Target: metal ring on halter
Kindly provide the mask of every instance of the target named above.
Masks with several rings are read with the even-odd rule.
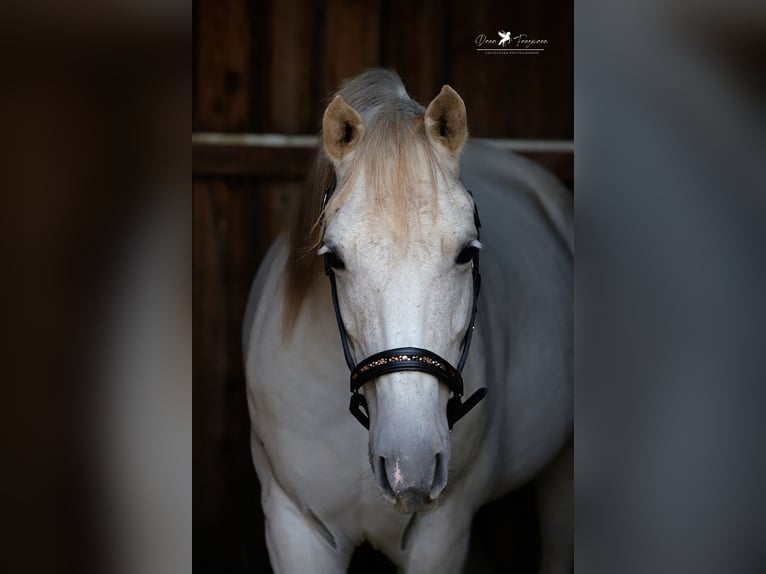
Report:
[[[350,371],[350,389],[352,394],[349,407],[350,412],[365,428],[369,429],[369,411],[365,397],[358,392],[364,384],[378,377],[389,373],[405,371],[418,371],[430,374],[448,386],[452,394],[447,405],[447,419],[449,429],[483,399],[487,392],[487,388],[481,388],[474,392],[466,401],[462,403],[463,387],[462,371],[468,356],[474,328],[481,282],[479,270],[479,256],[477,252],[473,261],[473,303],[469,325],[462,342],[462,352],[456,368],[437,354],[422,348],[412,347],[404,347],[382,351],[371,356],[356,364],[350,349],[348,337],[339,307],[335,276],[328,254],[324,254],[324,268],[331,285],[331,295],[345,359]],[[331,185],[326,188],[322,202],[323,212],[336,186],[335,176]],[[474,220],[478,233],[481,226],[477,209],[474,205]]]

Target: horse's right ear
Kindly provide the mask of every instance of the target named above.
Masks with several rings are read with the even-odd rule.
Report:
[[[336,95],[325,111],[323,119],[323,140],[325,152],[336,168],[341,162],[356,146],[363,130],[363,123],[359,114],[350,106],[346,103],[340,95]]]
[[[444,150],[455,163],[466,140],[468,133],[465,104],[457,92],[448,85],[444,85],[439,93],[428,106],[425,113],[425,124],[427,137],[437,148]]]

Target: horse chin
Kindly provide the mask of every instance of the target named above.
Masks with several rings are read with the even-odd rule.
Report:
[[[404,514],[408,514],[426,512],[436,509],[444,495],[440,494],[435,498],[431,498],[429,494],[416,489],[412,489],[394,493],[390,491],[386,492],[381,490],[384,498],[393,505],[397,511]]]
[[[409,496],[405,493],[404,493],[395,499],[394,506],[399,513],[407,514],[427,512],[435,509],[438,505],[439,499],[432,499],[423,497],[419,495]]]

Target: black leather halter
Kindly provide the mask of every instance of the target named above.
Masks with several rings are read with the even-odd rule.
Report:
[[[461,373],[467,359],[474,329],[481,278],[479,271],[479,256],[477,252],[473,260],[473,302],[469,326],[462,342],[462,353],[456,368],[437,354],[425,349],[414,347],[402,347],[383,351],[370,356],[356,365],[349,346],[348,337],[342,318],[338,302],[336,281],[329,254],[324,255],[325,273],[330,281],[333,304],[346,362],[351,372],[350,381],[351,398],[349,408],[351,413],[365,428],[369,429],[369,412],[365,397],[358,391],[364,384],[382,375],[403,371],[418,371],[428,373],[447,385],[453,394],[447,405],[447,418],[449,429],[483,399],[487,392],[487,388],[480,388],[462,403],[463,381]],[[325,191],[322,206],[322,213],[336,188],[336,178]],[[474,219],[478,234],[481,226],[476,206],[474,206]]]

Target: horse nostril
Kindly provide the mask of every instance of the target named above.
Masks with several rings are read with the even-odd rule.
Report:
[[[386,467],[386,459],[381,456],[377,456],[375,464],[375,474],[380,488],[385,498],[392,502],[395,502],[395,495],[393,489],[390,484]]]
[[[447,461],[445,456],[438,452],[435,456],[435,465],[433,481],[429,496],[434,501],[442,492],[446,486],[448,477],[447,468]]]

